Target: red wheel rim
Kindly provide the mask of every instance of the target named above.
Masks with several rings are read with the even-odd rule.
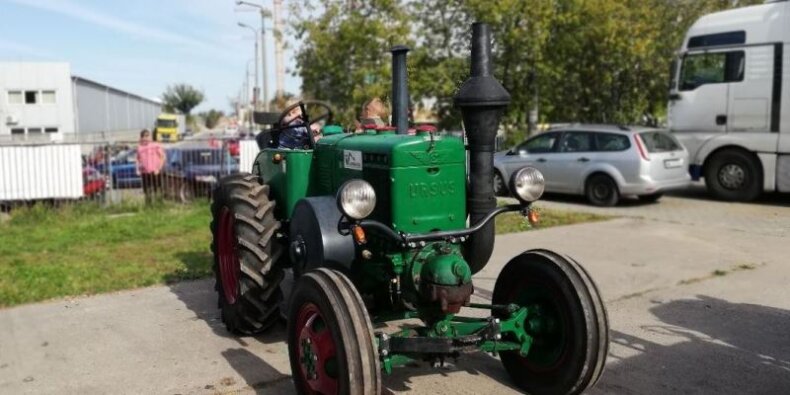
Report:
[[[236,239],[234,227],[234,217],[230,210],[225,206],[220,213],[218,232],[218,240],[217,244],[219,263],[220,278],[225,299],[228,304],[235,304],[238,292],[238,284],[240,265],[238,256],[236,250]]]
[[[312,303],[308,303],[301,306],[297,316],[295,329],[298,333],[298,354],[300,358],[300,373],[306,386],[306,391],[311,394],[318,394],[329,395],[338,393],[338,375],[337,368],[336,347],[331,335],[331,331],[316,305]]]

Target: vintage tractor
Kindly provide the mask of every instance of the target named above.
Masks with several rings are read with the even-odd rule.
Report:
[[[532,167],[515,172],[509,187],[521,204],[497,207],[492,184],[494,143],[500,117],[511,97],[491,75],[489,26],[473,24],[471,76],[458,91],[455,102],[462,112],[468,145],[458,137],[439,136],[427,129],[408,136],[406,65],[406,47],[393,47],[393,127],[362,133],[331,133],[302,150],[276,149],[278,127],[267,137],[250,173],[224,178],[214,196],[212,229],[217,291],[223,320],[230,331],[248,335],[262,331],[286,316],[291,369],[299,394],[375,394],[381,391],[381,374],[416,360],[439,364],[467,353],[484,351],[498,356],[516,386],[532,394],[577,394],[594,385],[601,375],[608,350],[608,324],[604,304],[591,277],[577,262],[563,255],[540,249],[526,251],[511,259],[500,272],[489,303],[471,303],[473,275],[483,269],[492,255],[495,239],[495,216],[507,212],[531,213],[530,205],[543,193],[544,177]],[[485,318],[460,316],[461,307],[489,312]],[[413,324],[386,331],[374,329],[399,320]],[[293,288],[282,286],[286,274],[294,276]],[[331,108],[318,118],[331,118]]]

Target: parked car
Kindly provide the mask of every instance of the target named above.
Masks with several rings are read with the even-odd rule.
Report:
[[[129,149],[119,153],[112,158],[109,168],[106,162],[98,162],[94,166],[98,172],[108,175],[114,189],[135,188],[142,188],[142,180],[139,174],[137,174],[137,154],[136,149]]]
[[[239,171],[239,162],[237,158],[230,155],[226,149],[214,147],[198,147],[196,148],[176,148],[167,150],[167,157],[168,163],[165,170],[165,175],[168,183],[178,190],[174,191],[180,201],[188,202],[197,196],[208,196],[220,178]]]
[[[665,191],[687,187],[691,181],[688,172],[688,152],[671,134],[662,130],[643,127],[630,127],[606,125],[590,125],[576,124],[550,130],[529,139],[508,151],[497,153],[494,160],[495,164],[494,186],[496,194],[503,195],[507,193],[507,181],[512,173],[525,166],[535,167],[542,172],[545,178],[547,192],[575,194],[586,196],[590,203],[600,206],[615,206],[622,195],[637,195],[641,201],[658,201]]]
[[[82,171],[83,177],[83,193],[85,198],[99,198],[105,192],[107,184],[105,176],[92,166],[85,166]]]

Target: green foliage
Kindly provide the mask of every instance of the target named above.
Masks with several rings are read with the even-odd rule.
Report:
[[[670,65],[688,27],[700,16],[714,11],[758,3],[763,0],[427,0],[417,1],[395,0],[343,2],[328,0],[306,0],[294,27],[304,43],[297,56],[297,69],[306,95],[330,101],[345,113],[342,120],[348,122],[362,102],[371,96],[388,96],[391,61],[387,51],[392,44],[411,44],[413,49],[409,59],[410,90],[413,102],[419,105],[429,98],[434,110],[442,119],[441,127],[460,129],[460,116],[452,107],[452,96],[468,74],[469,25],[474,20],[489,22],[494,30],[495,44],[493,50],[496,76],[511,93],[513,100],[503,123],[509,140],[516,141],[525,136],[530,108],[540,107],[540,122],[584,122],[639,123],[645,114],[664,114]]]
[[[162,97],[164,108],[169,111],[176,110],[183,114],[189,116],[192,109],[204,101],[205,98],[203,92],[192,86],[187,84],[182,83],[168,86]]]
[[[54,208],[39,205],[12,211],[10,220],[0,223],[0,307],[43,300],[56,297],[98,293],[208,276],[211,271],[211,256],[208,248],[210,237],[206,227],[210,219],[208,204],[181,206],[165,203],[150,206],[127,204],[104,209],[94,204],[80,204]]]
[[[211,129],[215,128],[222,117],[224,117],[224,112],[212,109],[200,114],[204,122],[205,128]]]

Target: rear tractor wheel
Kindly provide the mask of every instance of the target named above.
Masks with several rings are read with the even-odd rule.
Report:
[[[211,225],[213,240],[211,245],[214,256],[214,271],[222,320],[230,332],[241,334],[252,334],[262,332],[278,321],[278,309],[282,296],[279,285],[283,277],[283,269],[277,265],[283,248],[274,238],[280,226],[273,213],[275,202],[270,200],[268,186],[259,184],[257,177],[249,174],[237,174],[222,179],[213,194],[214,199],[211,208],[213,219]]]
[[[532,250],[513,258],[500,273],[495,285],[492,301],[495,305],[516,304],[528,308],[528,314],[523,325],[533,340],[527,356],[523,356],[517,351],[501,352],[501,360],[507,372],[518,387],[530,394],[578,394],[593,386],[602,374],[608,351],[608,321],[605,308],[596,286],[586,271],[577,263],[571,259],[546,250]]]

